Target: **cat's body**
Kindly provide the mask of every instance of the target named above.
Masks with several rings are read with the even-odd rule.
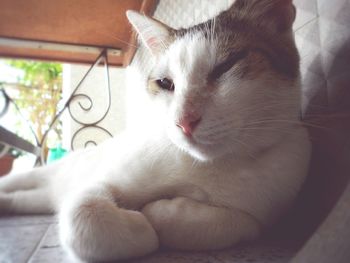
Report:
[[[128,17],[140,34],[143,41],[159,59],[149,77],[149,89],[151,98],[160,111],[151,126],[141,131],[130,131],[93,149],[78,152],[50,166],[39,168],[27,174],[10,175],[0,180],[0,211],[22,213],[55,211],[59,214],[60,237],[63,245],[73,257],[88,261],[102,261],[140,256],[156,250],[159,245],[188,250],[218,249],[228,247],[242,240],[250,240],[256,238],[264,227],[273,223],[294,200],[306,176],[310,150],[307,133],[299,122],[300,92],[297,54],[291,34],[291,26],[295,14],[291,2],[286,0],[238,1],[230,10],[216,19],[217,27],[211,23],[189,30],[175,31],[149,18],[131,12]],[[234,19],[241,22],[240,28],[251,28],[246,33],[228,28]],[[248,14],[262,23],[254,25],[263,32],[254,32],[254,26],[244,14]],[[263,40],[276,35],[282,40]],[[273,11],[277,11],[278,23],[274,21]],[[257,43],[251,42],[254,35],[262,35],[256,38]]]

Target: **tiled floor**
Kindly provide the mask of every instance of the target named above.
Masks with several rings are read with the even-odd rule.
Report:
[[[26,262],[37,263],[71,263],[60,246],[57,235],[57,220],[52,216],[9,216],[7,217],[0,217],[0,263],[22,263]],[[256,244],[254,245],[246,245],[223,251],[202,253],[188,253],[168,251],[159,252],[144,258],[130,261],[128,263],[227,263],[236,263],[261,262],[277,263],[288,262],[295,252],[293,249],[280,245],[262,245]]]
[[[62,250],[59,244],[56,231],[57,223],[55,218],[51,216],[9,216],[0,218],[0,263],[11,263],[34,262],[70,262]]]

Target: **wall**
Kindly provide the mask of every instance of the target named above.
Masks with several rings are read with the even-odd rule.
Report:
[[[82,125],[78,123],[66,112],[63,117],[64,121],[64,147],[70,148],[72,138],[74,149],[84,147],[86,143],[91,144],[94,142],[99,143],[110,137],[109,133],[115,136],[125,128],[125,69],[112,67],[109,68],[110,76],[110,81],[111,103],[108,110],[109,99],[108,89],[106,83],[106,72],[104,67],[99,66],[93,69],[78,90],[76,94],[84,94],[90,97],[91,101],[86,97],[82,96],[76,98],[71,104],[71,112],[73,117],[80,122],[92,124],[102,119],[100,122],[93,126],[79,131]],[[86,65],[66,64],[64,67],[64,101],[68,98],[90,67]],[[90,110],[82,110],[83,107]],[[107,116],[103,117],[107,111]]]

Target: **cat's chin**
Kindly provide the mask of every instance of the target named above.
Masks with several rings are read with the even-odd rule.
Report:
[[[199,161],[204,162],[208,162],[223,158],[227,155],[230,155],[230,152],[224,151],[222,150],[225,148],[220,145],[212,145],[196,144],[184,150],[186,151],[186,152]]]
[[[201,162],[209,162],[221,157],[226,153],[222,152],[222,148],[217,145],[202,144],[190,138],[187,138],[183,136],[177,136],[171,133],[169,137],[175,146],[176,146],[180,149],[188,154],[195,159]]]
[[[196,149],[190,148],[192,149],[184,149],[184,151],[185,151],[195,159],[201,162],[208,162],[212,161],[218,157],[219,156],[214,156],[210,154],[203,151],[200,151]]]

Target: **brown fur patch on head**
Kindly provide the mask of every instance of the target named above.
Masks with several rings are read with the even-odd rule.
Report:
[[[258,27],[271,31],[278,33],[282,33],[290,29],[295,19],[296,14],[296,10],[293,5],[292,0],[236,0],[235,2],[228,11],[230,13],[237,18],[241,20],[250,20],[250,24],[251,23]]]
[[[218,41],[218,61],[226,61],[233,53],[242,52],[246,53],[251,58],[260,54],[259,58],[263,57],[268,61],[271,68],[277,73],[289,78],[297,78],[299,75],[299,57],[292,34],[292,26],[295,16],[295,9],[291,0],[237,0],[228,10],[223,12],[215,18],[206,22],[188,29],[181,29],[176,32],[177,37],[201,31],[209,39],[216,38]],[[254,64],[249,67],[245,66],[245,70],[240,71],[247,73],[248,68],[254,70]],[[215,72],[220,76],[223,72]],[[242,61],[237,61],[243,65]],[[256,55],[249,55],[251,53]],[[224,66],[222,69],[226,70]]]

